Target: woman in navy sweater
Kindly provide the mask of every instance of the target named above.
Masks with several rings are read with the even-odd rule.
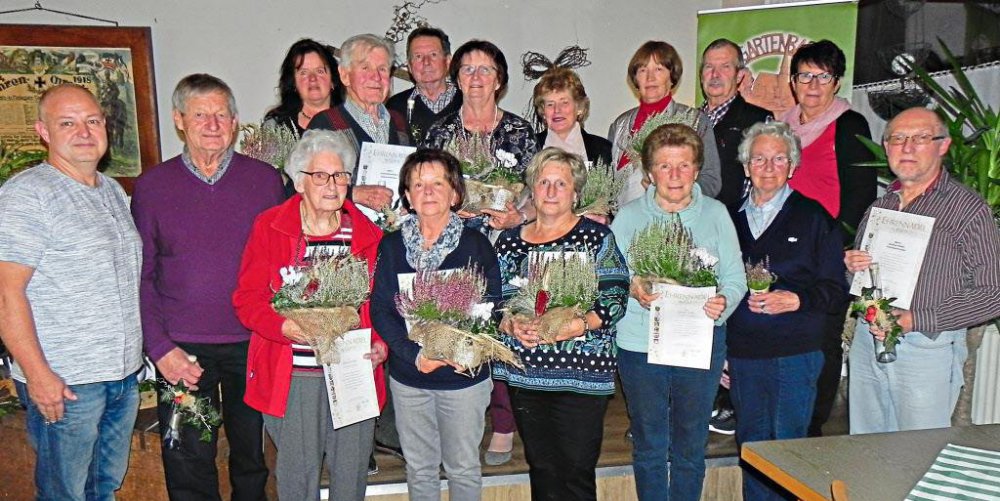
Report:
[[[823,329],[828,313],[843,311],[847,297],[847,284],[841,249],[842,235],[837,222],[816,202],[796,192],[786,184],[798,165],[801,152],[798,139],[784,122],[757,123],[747,130],[739,147],[739,157],[752,184],[752,190],[741,206],[730,207],[745,263],[765,265],[776,278],[767,292],[748,295],[729,318],[727,342],[733,401],[737,415],[736,441],[740,445],[750,441],[806,437],[816,393],[816,382],[823,364],[822,343]],[[743,497],[755,500],[784,499],[751,470],[744,470]]]
[[[500,303],[501,287],[497,257],[488,239],[478,231],[466,227],[454,211],[462,205],[465,189],[458,160],[451,154],[437,150],[419,150],[407,157],[401,170],[399,191],[406,209],[416,215],[403,220],[399,231],[385,235],[379,247],[371,302],[372,324],[390,347],[390,387],[396,411],[396,423],[406,460],[409,499],[419,501],[440,499],[439,467],[443,464],[448,481],[450,500],[478,500],[481,496],[481,467],[479,459],[479,444],[483,436],[486,409],[492,388],[489,370],[481,370],[473,377],[458,374],[456,362],[426,358],[419,345],[409,339],[405,321],[396,308],[395,297],[400,289],[399,283],[411,280],[415,271],[443,271],[473,266],[482,271],[486,279],[485,302]]]

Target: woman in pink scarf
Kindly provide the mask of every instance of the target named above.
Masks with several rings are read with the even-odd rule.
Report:
[[[874,168],[857,166],[859,162],[871,161],[873,156],[856,136],[871,137],[869,126],[864,117],[851,109],[849,102],[837,96],[846,67],[846,59],[842,50],[828,39],[801,46],[792,58],[791,86],[798,104],[778,119],[791,125],[802,144],[800,166],[787,183],[797,192],[820,203],[828,213],[850,230],[844,231],[846,247],[853,243],[853,234],[866,209],[876,198],[877,180]],[[809,431],[810,436],[821,436],[821,427],[829,417],[840,380],[842,357],[841,333],[846,305],[843,312],[829,315],[824,334],[823,350],[825,362],[817,384],[817,395]]]

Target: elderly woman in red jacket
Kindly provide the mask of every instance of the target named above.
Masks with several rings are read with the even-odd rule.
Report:
[[[247,366],[246,403],[264,414],[265,428],[277,446],[276,478],[280,500],[317,499],[324,455],[330,478],[330,500],[364,500],[367,478],[367,466],[372,447],[375,422],[374,418],[333,430],[323,371],[297,323],[279,314],[270,304],[273,293],[283,285],[279,271],[284,267],[304,264],[316,256],[350,253],[367,261],[371,272],[382,233],[379,228],[369,221],[347,197],[356,153],[350,139],[341,132],[317,130],[306,132],[290,154],[284,168],[298,193],[282,204],[265,211],[257,217],[243,255],[238,284],[233,298],[239,319],[252,331]],[[384,403],[384,379],[381,365],[388,353],[386,345],[373,329],[369,357],[375,367],[375,382],[380,408]],[[360,308],[361,328],[371,327],[368,302]]]

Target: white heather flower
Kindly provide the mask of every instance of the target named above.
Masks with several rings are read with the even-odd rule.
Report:
[[[707,249],[700,247],[691,249],[690,254],[694,257],[698,258],[704,266],[711,267],[715,265],[719,260],[716,256],[712,255]]]
[[[278,271],[282,278],[283,285],[293,285],[299,282],[303,278],[303,273],[296,268],[297,267],[289,266],[287,267],[283,267]]]
[[[513,278],[507,283],[512,286],[516,288],[522,288],[528,284],[529,280],[524,277],[517,276]]]
[[[496,158],[501,164],[503,166],[507,168],[512,168],[516,166],[517,162],[516,158],[514,154],[501,149],[497,149],[495,153]]]
[[[491,302],[487,303],[479,303],[472,306],[471,310],[470,315],[474,318],[485,320],[489,320],[492,314],[494,303]]]

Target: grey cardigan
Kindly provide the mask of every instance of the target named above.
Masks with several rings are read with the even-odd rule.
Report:
[[[710,119],[704,112],[699,112],[700,116],[696,131],[703,141],[704,149],[704,160],[698,175],[697,182],[700,186],[703,194],[714,198],[721,191],[721,168],[715,138]],[[625,150],[631,132],[631,128],[638,114],[638,106],[623,113],[613,121],[609,129],[608,139],[612,144],[612,162],[616,165]],[[643,174],[639,168],[628,167],[619,172],[628,177],[624,187],[619,196],[619,207],[641,196],[644,191],[641,184]],[[671,100],[664,112],[670,114],[686,112],[691,108],[679,103],[675,100]]]

